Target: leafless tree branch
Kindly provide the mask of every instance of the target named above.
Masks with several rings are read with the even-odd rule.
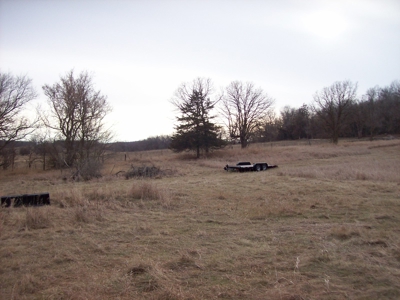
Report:
[[[225,90],[226,93],[222,96],[222,106],[221,110],[227,126],[231,138],[239,138],[242,148],[247,147],[252,135],[256,129],[260,126],[260,122],[266,117],[274,102],[274,100],[270,97],[260,88],[255,88],[254,83],[243,83],[239,81],[233,81]]]
[[[22,116],[21,114],[27,103],[37,97],[37,95],[32,85],[32,81],[25,76],[15,77],[9,74],[0,73],[0,150],[10,143],[10,142],[23,139],[35,129],[35,122],[30,122],[27,118]]]

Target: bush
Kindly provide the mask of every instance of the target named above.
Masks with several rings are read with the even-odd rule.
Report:
[[[152,178],[157,177],[162,175],[162,172],[160,168],[153,166],[145,166],[139,167],[131,166],[131,169],[129,170],[125,173],[125,178],[127,179],[137,177],[141,177]]]
[[[72,176],[72,178],[77,181],[83,180],[85,181],[90,180],[94,178],[99,178],[102,176],[101,173],[102,165],[100,161],[91,159],[88,159],[83,161],[76,167],[76,171]]]

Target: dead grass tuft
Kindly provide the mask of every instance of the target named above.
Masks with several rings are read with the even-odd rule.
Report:
[[[17,299],[22,296],[25,295],[30,294],[34,294],[41,290],[42,286],[42,284],[38,278],[37,278],[33,275],[29,273],[25,273],[20,280],[16,283],[14,292]]]
[[[130,198],[136,200],[141,200],[141,207],[147,201],[155,201],[164,208],[169,209],[173,208],[175,206],[173,196],[171,192],[167,189],[159,186],[153,182],[139,180],[141,181],[135,181],[132,186],[127,195],[129,199]]]
[[[26,209],[25,218],[23,222],[22,227],[28,230],[42,229],[51,227],[52,225],[51,219],[49,213],[50,215],[50,209],[52,208],[46,207],[29,207],[27,208]]]
[[[175,281],[171,278],[171,274],[161,266],[159,264],[155,263],[148,265],[142,263],[129,269],[127,276],[129,280],[128,284],[131,289],[143,296],[147,295],[151,299],[187,299],[182,296],[182,290],[175,286]]]
[[[140,265],[131,268],[128,273],[128,275],[131,279],[132,280],[134,285],[134,289],[142,293],[142,292],[147,293],[155,291],[160,288],[156,278],[153,275],[151,271],[151,266]]]
[[[61,190],[56,191],[52,197],[53,198],[54,198],[56,203],[58,203],[61,208],[78,207],[84,206],[88,204],[88,199],[86,198],[82,192],[82,190],[76,187],[71,187],[73,188],[69,188]]]
[[[130,191],[129,194],[133,199],[146,200],[157,200],[160,198],[160,194],[158,189],[157,188],[153,183],[145,181],[141,181],[139,182],[134,182]]]
[[[79,223],[89,223],[91,218],[87,207],[83,206],[79,206],[74,208],[74,213],[75,221]]]
[[[179,259],[177,260],[171,261],[165,264],[164,267],[170,270],[175,271],[180,271],[191,268],[200,268],[196,263],[194,258],[190,255],[187,253],[182,253]]]
[[[352,227],[346,226],[340,226],[331,229],[330,236],[343,241],[346,240],[350,239],[353,237],[358,237],[361,235],[359,230],[351,228]]]
[[[277,216],[284,217],[292,217],[301,215],[305,209],[304,204],[297,203],[298,200],[296,201],[279,197],[275,199],[267,200],[262,201],[259,205],[250,208],[247,213],[247,217],[251,220],[265,220],[271,217]]]

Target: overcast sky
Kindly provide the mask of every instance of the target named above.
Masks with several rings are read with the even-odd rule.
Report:
[[[180,84],[200,77],[211,78],[217,93],[232,81],[252,82],[275,99],[275,108],[278,112],[286,105],[297,108],[312,101],[315,92],[338,81],[347,80],[358,82],[358,93],[360,97],[369,88],[379,85],[383,87],[400,78],[400,0],[297,1],[249,0],[175,0],[24,0],[0,0],[0,70],[15,75],[26,75],[31,78],[39,96],[35,103],[47,103],[41,87],[45,84],[53,84],[73,68],[77,74],[85,70],[92,74],[96,88],[106,95],[113,110],[107,120],[119,141],[135,141],[158,135],[172,133],[177,114],[169,101]]]

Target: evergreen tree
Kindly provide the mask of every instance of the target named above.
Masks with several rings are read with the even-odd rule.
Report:
[[[215,107],[216,102],[210,100],[209,95],[211,91],[211,81],[199,78],[195,80],[190,88],[185,83],[177,90],[175,101],[172,103],[179,109],[181,116],[176,118],[179,123],[175,128],[177,132],[172,136],[170,148],[175,152],[190,151],[195,151],[198,159],[202,150],[207,153],[212,149],[224,147],[225,143],[221,138],[219,132],[221,128],[212,122],[215,117],[210,115],[211,110]]]

